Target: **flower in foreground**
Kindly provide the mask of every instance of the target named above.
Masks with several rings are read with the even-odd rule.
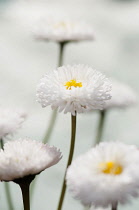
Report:
[[[112,96],[111,100],[107,101],[105,104],[104,109],[117,108],[124,108],[135,105],[137,102],[137,97],[136,93],[132,90],[132,88],[127,85],[124,84],[116,81],[114,80],[112,80],[112,90],[111,94]]]
[[[48,168],[58,163],[61,158],[61,152],[54,147],[51,147],[46,144],[41,143],[34,140],[26,139],[18,139],[20,140],[11,141],[7,143],[5,143],[4,148],[4,150],[1,150],[0,155],[1,160],[0,165],[0,179],[3,181],[12,181],[32,175],[36,175],[38,174],[47,168]]]
[[[104,208],[114,204],[118,202],[122,204],[126,203],[130,198],[131,196],[135,197],[138,195],[139,183],[139,152],[137,147],[132,145],[126,145],[122,143],[118,142],[113,142],[107,143],[101,143],[95,147],[85,154],[77,158],[71,165],[68,169],[66,178],[68,187],[74,197],[82,202],[84,206],[104,207]]]
[[[50,73],[45,75],[41,80],[37,88],[37,101],[44,107],[51,105],[52,109],[58,108],[59,112],[64,111],[64,113],[71,112],[75,116],[75,112],[80,113],[86,112],[95,109],[103,109],[105,101],[111,98],[110,95],[111,85],[108,79],[104,75],[88,66],[83,65],[79,65],[67,66],[62,66]]]
[[[83,40],[90,40],[94,39],[94,32],[91,26],[83,22],[80,22],[63,19],[55,19],[57,20],[51,19],[50,18],[46,20],[41,20],[36,27],[35,31],[34,32],[36,38],[42,40],[49,40],[59,42],[80,41]]]
[[[26,112],[19,110],[6,109],[0,108],[0,139],[8,135],[11,135],[17,131],[21,126],[25,119],[27,115]]]

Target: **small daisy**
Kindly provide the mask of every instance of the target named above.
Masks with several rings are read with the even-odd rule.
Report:
[[[38,24],[38,28],[37,26],[34,32],[36,38],[42,40],[49,40],[59,42],[81,41],[84,40],[90,40],[94,39],[94,32],[91,26],[83,22],[80,22],[63,19],[56,19],[58,20],[50,19],[50,18],[46,20],[41,20]]]
[[[21,126],[25,119],[27,115],[24,111],[19,110],[15,110],[7,109],[0,108],[0,139],[4,138],[5,136],[14,134]]]
[[[132,145],[126,145],[122,143],[118,142],[112,142],[108,143],[101,143],[93,148],[87,153],[77,158],[71,165],[68,169],[66,178],[67,180],[67,185],[69,189],[74,197],[82,202],[86,206],[102,207],[104,208],[110,205],[114,206],[117,203],[125,204],[129,200],[131,196],[135,197],[138,195],[139,183],[139,152],[137,147]]]
[[[121,83],[114,80],[112,80],[112,90],[111,94],[112,96],[111,100],[107,101],[105,104],[104,109],[117,108],[124,108],[135,105],[137,102],[137,96],[133,90],[127,85]]]
[[[26,139],[18,139],[20,140],[11,141],[7,143],[6,142],[4,146],[4,150],[5,151],[1,150],[0,155],[1,159],[0,166],[0,179],[3,181],[12,181],[32,175],[36,175],[38,174],[47,168],[48,168],[58,163],[61,158],[61,152],[54,147],[51,147],[46,144],[41,143],[34,140]]]
[[[110,95],[111,85],[107,78],[98,71],[94,70],[90,67],[83,65],[75,65],[71,66],[62,66],[50,73],[45,75],[41,80],[37,88],[37,101],[44,107],[51,105],[52,109],[58,108],[59,112],[64,111],[64,113],[71,112],[74,116],[76,112],[81,113],[95,109],[103,109],[103,106],[106,100],[111,99]]]

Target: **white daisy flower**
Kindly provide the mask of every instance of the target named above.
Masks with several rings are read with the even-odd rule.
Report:
[[[0,180],[5,181],[11,181],[31,175],[36,175],[38,174],[47,168],[48,168],[56,164],[60,161],[61,157],[61,152],[54,147],[51,147],[46,144],[41,143],[34,140],[26,139],[18,139],[20,140],[11,141],[7,143],[5,143],[4,147],[4,151],[1,150],[0,155],[1,159],[0,164]]]
[[[19,129],[27,116],[27,113],[25,111],[19,110],[6,109],[0,108],[0,139],[8,135],[11,135],[16,132],[17,129]]]
[[[56,20],[48,18],[46,21],[46,19],[41,20],[38,24],[38,28],[36,25],[36,29],[34,31],[35,36],[37,39],[44,40],[49,40],[59,42],[79,41],[84,40],[90,40],[94,39],[94,32],[91,26],[84,22],[81,22],[68,20],[64,18],[56,19]]]
[[[94,70],[90,67],[83,65],[75,65],[71,66],[62,66],[50,73],[45,75],[41,80],[37,88],[37,101],[44,107],[51,105],[52,109],[58,108],[60,112],[64,110],[64,113],[71,112],[75,116],[75,112],[82,113],[94,109],[103,109],[103,106],[106,100],[110,99],[110,95],[111,85],[107,78],[98,71]]]
[[[122,204],[126,203],[130,198],[131,196],[135,197],[138,195],[139,181],[139,151],[137,147],[132,145],[126,145],[122,143],[118,142],[113,142],[107,143],[100,143],[100,144],[93,148],[87,153],[77,158],[71,165],[68,169],[66,178],[67,180],[67,185],[73,196],[77,199],[81,201],[84,205],[98,207],[108,207],[109,205],[113,205],[118,202]]]
[[[114,80],[111,80],[112,84],[112,90],[111,94],[112,96],[111,100],[107,101],[105,104],[104,109],[117,108],[124,108],[135,105],[137,102],[137,96],[133,90],[127,85],[121,83]]]

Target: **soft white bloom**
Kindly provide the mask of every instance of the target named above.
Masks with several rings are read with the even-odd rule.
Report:
[[[0,139],[10,134],[11,135],[16,132],[16,130],[20,128],[25,119],[27,115],[27,113],[25,111],[21,110],[16,110],[0,108]]]
[[[41,143],[34,140],[26,139],[18,139],[20,140],[11,141],[7,143],[5,143],[4,147],[4,151],[1,151],[0,154],[1,161],[0,162],[0,180],[9,181],[10,181],[30,175],[35,175],[48,168],[58,163],[61,158],[61,152],[54,147],[51,147],[46,144]]]
[[[45,75],[41,80],[37,88],[37,101],[44,107],[51,105],[52,109],[58,108],[59,112],[64,110],[64,113],[71,112],[75,116],[75,112],[80,113],[88,111],[94,109],[103,109],[103,106],[106,100],[110,99],[110,95],[111,85],[107,78],[104,75],[97,71],[92,69],[93,68],[83,65],[75,65],[71,66],[70,65],[66,66],[62,66],[50,73]]]
[[[137,102],[137,96],[133,90],[129,86],[122,83],[118,82],[114,80],[111,80],[112,84],[112,90],[111,94],[112,96],[111,100],[107,101],[105,104],[104,109],[117,108],[125,108],[129,106],[135,105]]]
[[[126,145],[122,143],[118,142],[109,142],[111,143],[104,142],[106,143],[101,143],[95,147],[85,154],[77,158],[71,165],[68,169],[66,178],[68,187],[74,197],[82,202],[84,205],[98,207],[107,207],[117,202],[124,204],[129,200],[131,196],[135,197],[138,195],[139,183],[139,151],[137,147],[132,145]]]
[[[73,21],[65,19],[66,18],[60,19],[52,19],[48,18],[47,20],[41,20],[38,24],[38,28],[36,25],[36,30],[35,28],[34,33],[37,39],[48,40],[60,42],[78,41],[85,40],[90,40],[94,39],[94,32],[91,26],[83,22]]]

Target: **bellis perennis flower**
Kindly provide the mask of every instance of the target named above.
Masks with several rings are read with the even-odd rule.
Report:
[[[18,110],[6,109],[0,108],[0,139],[8,135],[11,135],[17,131],[21,126],[25,119],[27,115],[26,112],[22,111],[23,110]]]
[[[133,90],[127,85],[121,83],[114,80],[112,80],[112,90],[111,94],[112,96],[111,100],[107,101],[105,104],[104,109],[117,108],[124,108],[135,105],[137,102],[137,96]]]
[[[41,20],[38,24],[38,28],[37,26],[34,32],[37,39],[48,40],[59,42],[80,41],[83,40],[90,40],[94,39],[94,32],[91,26],[83,22],[80,22],[63,19],[56,19],[58,20],[50,19],[50,18],[46,20]]]
[[[71,66],[63,66],[46,75],[41,79],[40,83],[37,88],[37,101],[44,107],[51,105],[52,109],[58,108],[59,111],[64,111],[64,113],[71,112],[75,116],[75,112],[80,113],[88,111],[94,109],[103,109],[103,106],[106,100],[111,99],[110,95],[111,85],[107,78],[98,71],[94,70],[90,67],[83,65],[75,65]]]
[[[24,177],[32,175],[36,175],[47,168],[48,168],[58,163],[61,158],[61,152],[54,147],[51,147],[46,144],[41,143],[34,140],[26,139],[19,139],[19,140],[7,142],[4,146],[4,150],[5,151],[1,150],[0,155],[0,160],[1,158],[0,165],[0,180],[5,181],[13,181],[16,179],[24,178]]]
[[[71,165],[68,169],[66,178],[68,187],[72,193],[73,196],[87,206],[102,207],[107,207],[114,204],[118,202],[122,204],[127,202],[131,196],[137,196],[139,187],[139,151],[137,147],[132,145],[126,145],[122,143],[117,142],[113,142],[109,143],[101,143],[92,149],[87,153],[77,158]]]

